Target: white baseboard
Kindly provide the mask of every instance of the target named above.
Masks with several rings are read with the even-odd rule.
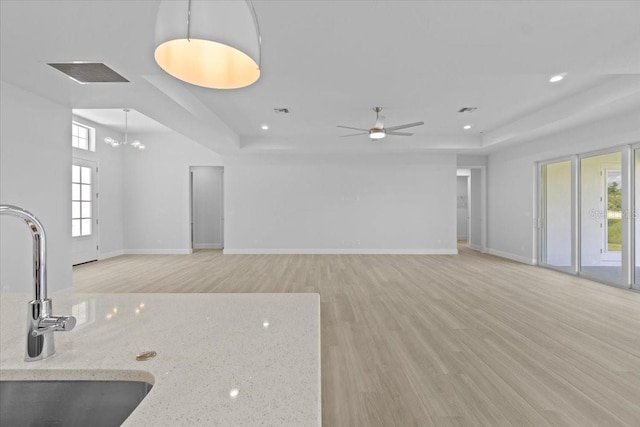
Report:
[[[477,251],[482,252],[486,252],[486,250],[483,250],[481,246],[480,245],[472,244],[470,242],[469,247],[470,248]]]
[[[536,265],[536,260],[528,258],[518,255],[489,248],[487,251],[489,254],[508,259],[516,261],[530,265]]]
[[[98,259],[101,260],[102,260],[119,256],[126,254],[124,250],[118,250],[116,251],[115,251],[99,254]]]
[[[184,255],[193,253],[192,249],[127,249],[123,251],[125,254],[136,255]]]
[[[218,243],[212,243],[214,244],[206,243],[193,243],[194,249],[222,249],[222,244]]]
[[[332,254],[375,255],[454,255],[458,254],[457,249],[361,249],[346,249],[342,248],[338,249],[333,248],[327,249],[236,249],[224,248],[223,254]]]

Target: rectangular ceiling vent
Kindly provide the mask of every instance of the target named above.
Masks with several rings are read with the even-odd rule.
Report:
[[[47,63],[52,67],[62,72],[72,79],[81,84],[96,83],[125,83],[129,82],[128,80],[104,64],[97,62],[90,62],[72,61],[74,62],[60,63]]]
[[[274,108],[274,112],[277,114],[287,114],[289,113],[289,109],[287,108]]]
[[[477,110],[477,107],[464,107],[457,111],[460,113],[468,112],[469,113],[473,112]]]

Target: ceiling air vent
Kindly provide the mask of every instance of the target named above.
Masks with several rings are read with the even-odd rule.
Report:
[[[82,84],[95,83],[125,83],[130,81],[125,78],[104,64],[97,62],[90,62],[72,61],[74,62],[60,63],[47,63],[52,67],[62,72],[77,82]]]
[[[277,114],[287,114],[289,113],[289,109],[287,108],[274,108],[274,112]]]
[[[477,107],[464,107],[457,111],[460,113],[469,112],[467,113],[475,112],[477,109]]]

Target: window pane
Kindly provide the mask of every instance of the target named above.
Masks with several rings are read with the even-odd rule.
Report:
[[[622,221],[622,183],[621,179],[622,161],[620,152],[581,158],[580,180],[581,222],[581,264],[580,271],[595,278],[614,283],[622,283],[622,256],[621,251],[623,235],[621,231]]]
[[[78,219],[76,218],[81,218],[80,203],[81,202],[72,202],[72,218]]]
[[[548,164],[543,166],[543,208],[543,235],[542,258],[544,264],[572,272],[572,235],[571,164],[571,160]]]
[[[82,218],[91,218],[92,215],[91,208],[92,203],[90,202],[82,202]]]
[[[91,200],[91,185],[81,185],[81,200],[86,201]]]
[[[90,219],[82,219],[82,230],[81,234],[82,236],[91,235],[92,229],[91,231],[92,220]]]
[[[71,137],[72,146],[81,149],[86,150],[95,151],[95,143],[93,140],[95,136],[93,132],[93,128],[72,123],[72,139]]]
[[[75,237],[80,236],[80,221],[82,220],[72,220],[72,237]]]
[[[81,182],[84,184],[91,184],[91,168],[86,167],[82,167],[81,170]]]
[[[81,182],[80,181],[80,167],[75,165],[73,165],[72,168],[72,182],[77,183]]]
[[[80,185],[78,184],[72,184],[72,200],[80,200]]]

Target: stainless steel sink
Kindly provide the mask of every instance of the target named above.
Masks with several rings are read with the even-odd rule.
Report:
[[[107,427],[120,426],[151,390],[152,385],[141,381],[0,381],[0,426],[59,427],[76,426]]]

